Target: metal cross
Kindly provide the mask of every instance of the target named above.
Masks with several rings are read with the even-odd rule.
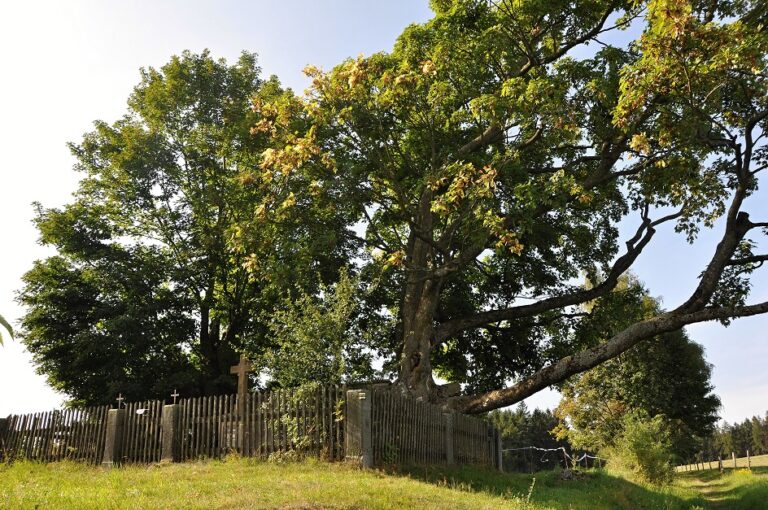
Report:
[[[116,400],[118,401],[118,409],[120,409],[122,407],[123,401],[126,399],[122,396],[121,392]]]
[[[173,404],[177,404],[176,403],[177,398],[179,395],[176,389],[175,389],[173,394],[172,392],[171,396],[173,397]]]

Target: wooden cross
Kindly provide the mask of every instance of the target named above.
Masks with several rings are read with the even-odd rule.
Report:
[[[173,403],[175,406],[177,399],[177,398],[179,395],[176,389],[175,389],[173,393],[171,395],[173,398]]]
[[[118,402],[118,408],[119,410],[122,406],[122,402],[125,400],[121,393],[120,393],[117,399],[116,399]]]
[[[238,395],[237,402],[238,412],[240,416],[244,416],[245,400],[248,389],[248,373],[253,369],[252,365],[242,353],[238,365],[232,366],[229,373],[238,375]]]

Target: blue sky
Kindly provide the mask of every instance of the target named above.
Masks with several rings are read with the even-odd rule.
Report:
[[[57,206],[67,202],[78,181],[65,142],[79,140],[95,119],[114,120],[124,112],[126,99],[139,78],[138,68],[165,64],[170,56],[186,49],[198,52],[208,47],[213,56],[234,60],[244,50],[258,53],[264,76],[275,74],[286,84],[301,92],[307,84],[301,68],[310,63],[327,69],[347,57],[390,49],[397,36],[409,23],[423,21],[431,17],[427,0],[329,0],[323,1],[295,0],[250,2],[226,1],[153,1],[111,2],[72,0],[66,1],[0,3],[0,44],[4,68],[0,88],[0,170],[2,193],[0,200],[0,227],[3,237],[0,265],[0,312],[14,322],[22,313],[13,300],[22,275],[34,261],[51,253],[36,243],[37,234],[31,224],[33,200],[41,201],[46,206]],[[690,327],[691,336],[706,347],[708,361],[714,365],[713,380],[724,404],[723,415],[729,422],[768,411],[768,344],[765,340],[768,317],[742,319],[727,329],[714,323]],[[692,247],[666,226],[638,261],[635,271],[655,296],[660,296],[667,307],[677,305],[690,293],[721,232],[705,232]],[[36,375],[18,341],[0,348],[0,417],[13,412],[44,410],[58,405],[62,399],[45,386],[43,379]],[[765,193],[751,200],[753,218],[768,221]],[[768,299],[768,280],[763,275],[755,279],[754,301]],[[529,398],[529,406],[553,406],[557,395],[546,393]]]

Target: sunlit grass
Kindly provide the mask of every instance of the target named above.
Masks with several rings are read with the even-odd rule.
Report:
[[[768,498],[768,474],[739,472],[721,477],[716,471],[679,475],[673,485],[661,488],[636,483],[620,475],[604,471],[589,471],[579,480],[562,480],[556,472],[506,474],[478,468],[423,467],[391,472],[382,470],[364,471],[343,464],[312,461],[293,463],[269,463],[231,457],[224,461],[126,467],[110,470],[69,462],[46,464],[25,462],[0,466],[0,508],[17,509],[49,508],[54,509],[201,508],[362,509],[523,509],[624,510],[637,509],[684,510],[716,504],[718,508],[759,508]]]

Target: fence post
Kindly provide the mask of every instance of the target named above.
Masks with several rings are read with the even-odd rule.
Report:
[[[454,451],[453,414],[451,413],[444,413],[443,416],[444,420],[445,440],[446,464],[451,465],[455,464]]]
[[[751,461],[750,452],[751,451],[747,450],[747,468],[751,470]]]
[[[723,472],[723,468],[722,455],[719,455],[718,458],[718,468],[720,473],[722,474]]]
[[[501,472],[503,472],[503,461],[502,438],[501,433],[498,429],[494,429],[496,436],[496,442],[497,464],[497,469]]]
[[[161,425],[161,462],[177,462],[181,459],[179,455],[180,431],[178,425],[179,410],[180,404],[172,404],[170,405],[164,405],[162,410]]]
[[[732,452],[733,467],[734,471],[737,467],[737,463],[735,455],[735,452]]]
[[[0,418],[0,440],[4,440],[9,421],[9,418]]]
[[[126,413],[125,409],[110,409],[107,418],[107,423],[106,438],[104,446],[104,453],[102,463],[103,467],[111,468],[116,464],[120,464],[121,454],[122,438],[123,434],[125,417]]]
[[[364,468],[373,468],[372,430],[371,413],[371,401],[372,393],[368,390],[346,390],[347,410],[345,428],[345,460],[357,463]]]

